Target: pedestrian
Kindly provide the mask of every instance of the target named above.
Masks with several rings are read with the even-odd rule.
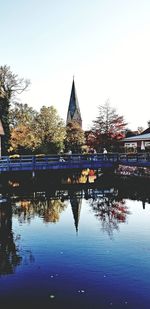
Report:
[[[103,156],[104,160],[107,160],[107,149],[105,147],[103,150],[104,158]]]
[[[107,149],[105,147],[103,150],[103,154],[107,154]]]

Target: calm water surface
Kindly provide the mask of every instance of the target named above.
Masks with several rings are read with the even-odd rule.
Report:
[[[61,192],[60,197],[53,199],[39,196],[11,199],[11,212],[8,205],[4,209],[1,205],[0,218],[0,301],[1,308],[8,308],[15,306],[19,308],[24,305],[31,309],[36,307],[45,308],[88,308],[92,309],[107,308],[126,308],[137,309],[150,308],[150,205],[147,201],[144,206],[141,201],[126,199],[118,199],[113,191],[104,196],[97,194],[90,196],[74,194],[67,199],[67,192]]]

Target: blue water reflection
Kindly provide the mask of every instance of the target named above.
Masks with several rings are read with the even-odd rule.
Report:
[[[150,296],[150,204],[146,202],[143,210],[142,201],[132,200],[128,198],[120,199],[115,189],[103,192],[92,191],[73,193],[69,195],[67,191],[61,192],[56,192],[53,198],[39,193],[32,196],[21,197],[11,196],[8,205],[1,205],[0,214],[0,301],[3,309],[14,305],[19,308],[23,304],[31,308],[41,306],[45,308],[116,308],[129,308],[136,309],[149,308]]]

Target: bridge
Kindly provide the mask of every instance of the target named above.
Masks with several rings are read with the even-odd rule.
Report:
[[[31,156],[27,155],[22,155],[2,156],[0,159],[0,173],[16,171],[25,171],[48,170],[62,170],[73,169],[85,169],[89,168],[92,169],[109,168],[113,168],[119,165],[123,165],[145,167],[150,167],[150,154],[148,153],[127,154],[121,153],[110,153],[106,154],[99,153],[95,154],[76,154],[68,155],[70,154],[58,155],[35,155]]]

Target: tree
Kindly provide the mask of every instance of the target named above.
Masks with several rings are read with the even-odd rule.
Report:
[[[9,118],[10,130],[11,128],[15,128],[17,127],[21,124],[27,126],[31,126],[31,125],[34,121],[38,113],[33,108],[28,106],[28,104],[19,103],[14,101],[10,108],[9,113]]]
[[[9,150],[13,152],[24,153],[30,153],[34,151],[38,147],[40,142],[36,134],[34,129],[35,127],[35,119],[37,115],[37,113],[31,106],[30,108],[27,104],[17,103],[19,102],[14,102],[10,109],[9,115],[10,131],[10,146]]]
[[[150,127],[150,120],[148,120],[147,125],[148,123],[148,127]]]
[[[144,131],[144,128],[141,126],[140,125],[137,129],[139,135],[140,134]]]
[[[93,126],[92,130],[96,133],[97,137],[97,142],[99,139],[99,144],[100,142],[102,147],[108,147],[109,150],[115,145],[118,140],[124,137],[124,132],[126,124],[127,125],[124,120],[123,116],[119,116],[116,111],[116,109],[111,107],[108,99],[105,104],[99,107],[98,117],[93,122]]]
[[[87,152],[92,149],[94,149],[92,148],[96,149],[98,148],[96,144],[97,138],[97,134],[91,130],[87,130],[89,131],[85,131],[85,141]]]
[[[137,132],[130,130],[132,129],[127,128],[125,131],[125,137],[128,138],[126,137],[131,137],[137,135],[138,133],[138,131],[135,131]]]
[[[14,152],[23,153],[37,153],[41,152],[46,154],[47,153],[55,153],[63,149],[64,147],[65,130],[65,126],[63,122],[58,115],[56,110],[53,106],[49,107],[42,107],[39,113],[35,111],[32,107],[30,107],[26,104],[14,103],[10,111],[10,123],[11,133],[10,146],[11,144],[10,150]]]
[[[0,66],[0,119],[1,119],[4,130],[5,135],[2,139],[2,152],[6,155],[8,150],[9,144],[10,135],[9,120],[9,113],[10,105],[17,94],[21,94],[24,90],[26,90],[30,83],[29,80],[23,78],[19,78],[17,74],[13,74],[9,66],[5,65],[4,66]]]
[[[22,124],[21,124],[17,127],[13,128],[11,132],[10,145],[9,151],[14,153],[25,154],[29,154],[35,151],[35,149],[39,146],[39,142],[37,137],[34,133],[29,127]]]
[[[34,129],[35,133],[38,138],[40,142],[39,152],[40,151],[46,153],[54,153],[58,152],[64,148],[64,141],[66,133],[66,131],[64,123],[60,117],[59,116],[56,109],[52,106],[48,107],[43,106],[40,111],[35,120],[35,124]]]
[[[76,121],[69,122],[66,128],[66,134],[65,145],[66,151],[71,150],[76,153],[76,152],[80,152],[82,146],[85,142],[84,132],[80,126]]]

